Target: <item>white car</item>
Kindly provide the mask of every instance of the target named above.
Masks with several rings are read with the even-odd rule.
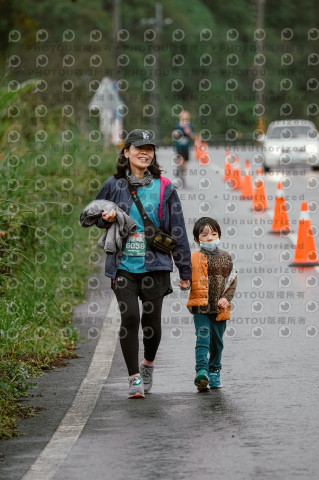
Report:
[[[262,149],[264,160],[264,170],[268,173],[271,169],[282,168],[289,168],[298,165],[311,167],[313,169],[319,169],[319,134],[314,124],[307,120],[281,120],[271,122],[267,130],[266,135],[261,138]]]

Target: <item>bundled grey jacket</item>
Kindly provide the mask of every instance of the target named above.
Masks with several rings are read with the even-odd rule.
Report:
[[[128,236],[128,235],[136,230],[136,222],[113,202],[106,200],[94,200],[87,205],[80,214],[80,222],[83,227],[89,227],[97,224],[103,212],[105,211],[110,212],[113,208],[116,213],[116,221],[111,223],[102,235],[97,244],[107,253],[115,253],[122,250],[123,242]]]

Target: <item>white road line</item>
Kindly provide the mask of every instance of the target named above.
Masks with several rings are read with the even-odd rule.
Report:
[[[51,439],[34,463],[23,477],[22,480],[50,480],[56,472],[65,459],[81,433],[94,408],[100,392],[105,383],[111,367],[117,339],[116,331],[118,327],[117,322],[114,321],[116,300],[114,296],[111,302],[106,317],[112,317],[113,321],[111,325],[103,323],[100,329],[99,339],[88,370],[86,375],[82,382],[71,406],[65,415]]]

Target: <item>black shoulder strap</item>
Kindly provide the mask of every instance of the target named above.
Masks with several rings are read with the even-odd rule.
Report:
[[[141,216],[144,223],[149,223],[149,222],[154,225],[153,223],[146,213],[144,208],[137,194],[136,187],[133,187],[127,180],[127,185],[132,197]]]

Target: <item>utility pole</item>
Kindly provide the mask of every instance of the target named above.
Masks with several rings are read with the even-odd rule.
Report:
[[[153,103],[155,111],[155,114],[153,118],[153,129],[156,139],[158,136],[158,125],[159,113],[158,109],[159,83],[159,76],[158,71],[159,73],[158,58],[158,51],[157,47],[159,44],[159,36],[162,28],[163,20],[163,13],[162,4],[156,2],[155,5],[155,24],[154,24],[156,35],[154,42],[154,52],[155,60],[154,64],[152,68],[152,79],[154,82],[155,87],[154,92],[153,99]]]
[[[161,3],[155,2],[155,18],[143,19],[141,21],[142,24],[147,24],[152,26],[155,32],[155,36],[153,44],[154,47],[153,54],[155,60],[152,66],[152,79],[154,83],[154,88],[152,96],[152,103],[154,107],[154,115],[152,119],[152,128],[156,139],[158,135],[159,104],[158,100],[159,94],[159,66],[158,61],[159,59],[158,54],[159,38],[163,27],[172,23],[172,19],[168,18],[163,19],[163,7]]]
[[[256,30],[255,34],[256,56],[259,54],[264,55],[264,40],[265,36],[264,25],[264,8],[266,0],[256,0],[257,2]],[[260,62],[256,62],[256,83],[259,79],[264,86],[264,70],[265,66]],[[255,96],[256,104],[260,105],[264,108],[264,101],[263,99],[265,90],[263,88],[259,90],[257,86],[255,89]],[[262,115],[258,116],[257,129],[264,133],[265,129],[265,125],[264,112]]]
[[[117,64],[120,51],[120,45],[118,39],[118,33],[120,29],[120,6],[121,0],[113,0],[112,15],[112,23],[113,27],[112,34],[112,42],[113,64],[113,79],[118,81],[118,68]]]

